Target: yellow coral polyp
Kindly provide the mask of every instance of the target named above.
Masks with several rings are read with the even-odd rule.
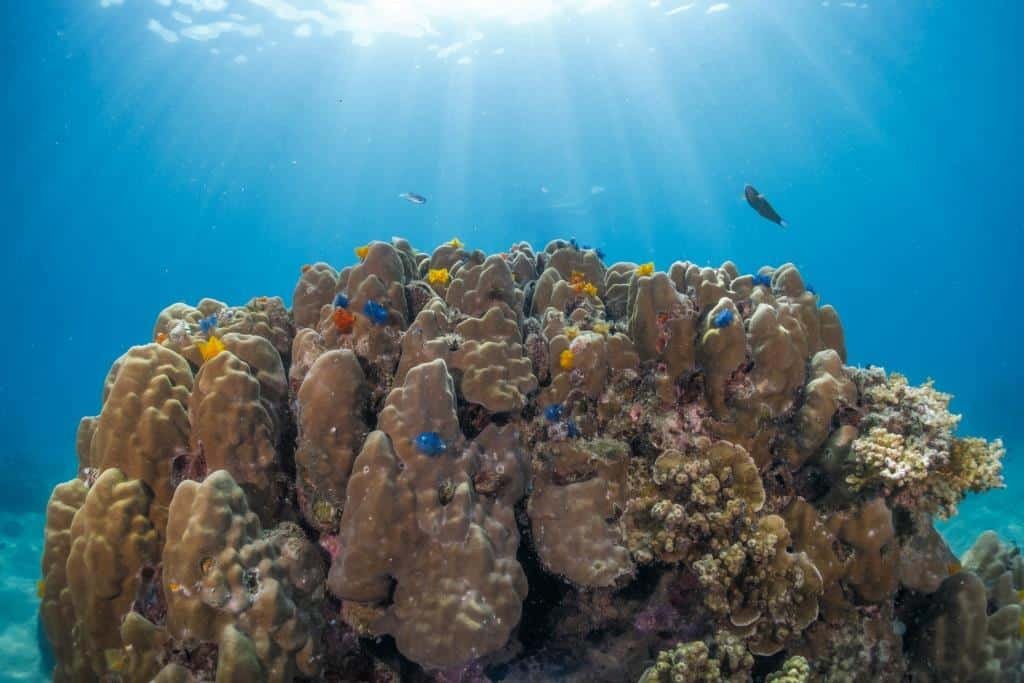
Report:
[[[577,337],[579,333],[579,329],[574,326],[568,326],[564,329],[564,333],[569,340],[573,340]]]
[[[212,336],[206,341],[200,341],[196,344],[201,354],[203,361],[207,362],[226,349],[223,343],[217,336]]]
[[[593,332],[603,335],[607,335],[610,331],[610,325],[606,322],[597,322],[592,325],[591,328]]]
[[[636,274],[639,276],[651,276],[654,272],[654,262],[648,262],[638,266],[636,269]]]
[[[562,370],[568,371],[573,369],[575,360],[575,355],[573,351],[569,349],[564,349],[559,356],[559,364]]]
[[[441,268],[437,269],[429,269],[427,277],[428,284],[443,286],[449,282],[450,278],[449,270],[446,268]]]
[[[368,254],[370,246],[367,244],[354,249],[355,254],[361,261],[365,260]]]
[[[464,246],[464,244],[459,238],[455,237],[449,241],[448,245],[455,249],[462,249]]]
[[[114,673],[119,673],[125,671],[127,660],[127,655],[123,649],[112,648],[104,650],[104,658],[108,671]]]
[[[585,294],[591,296],[597,296],[597,287],[592,283],[585,280],[584,274],[578,271],[572,271],[569,282],[572,289],[576,294]]]

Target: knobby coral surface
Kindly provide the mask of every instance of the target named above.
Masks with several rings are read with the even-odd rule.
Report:
[[[257,297],[240,307],[205,298],[195,306],[176,302],[159,313],[152,335],[115,360],[102,388],[100,412],[78,426],[78,477],[56,487],[48,505],[40,590],[42,623],[54,650],[56,681],[536,681],[720,681],[1019,680],[1023,563],[1018,550],[988,533],[958,562],[932,527],[932,516],[949,516],[966,494],[1000,486],[1001,443],[957,436],[948,395],[877,368],[848,368],[840,315],[807,288],[792,263],[743,275],[737,265],[604,263],[603,254],[568,239],[487,255],[454,239],[425,254],[398,238],[357,248],[358,263],[303,266],[289,311],[280,298]]]

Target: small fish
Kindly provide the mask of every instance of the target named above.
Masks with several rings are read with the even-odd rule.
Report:
[[[761,194],[751,185],[746,185],[744,191],[745,198],[749,205],[761,216],[785,228],[787,224],[775,210],[765,197]]]
[[[415,193],[409,192],[398,195],[399,197],[408,201],[412,203],[421,205],[426,203],[427,199],[423,196]]]
[[[37,597],[41,599],[45,596],[46,584],[45,580],[37,580],[36,589],[36,593]]]

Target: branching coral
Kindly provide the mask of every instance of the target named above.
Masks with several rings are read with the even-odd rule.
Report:
[[[790,538],[783,519],[773,514],[760,519],[755,527],[749,527],[738,534],[735,541],[717,553],[707,554],[695,563],[697,574],[706,590],[705,603],[713,612],[728,616],[729,621],[746,639],[752,653],[759,655],[771,655],[781,650],[789,639],[795,637],[818,617],[818,600],[823,590],[820,573],[805,554],[787,552]]]
[[[752,518],[765,503],[765,493],[755,465],[743,448],[722,441],[712,445],[705,438],[689,456],[674,450],[663,451],[650,469],[638,462],[633,463],[630,485],[631,492],[623,521],[630,549],[639,562],[672,561],[698,557],[704,548],[717,553],[727,545],[738,520]]]
[[[660,652],[654,665],[645,671],[640,679],[640,683],[725,683],[747,681],[754,663],[753,657],[748,653],[742,643],[726,632],[718,632],[715,636],[711,646],[702,641],[683,642],[671,649]]]
[[[775,515],[759,516],[765,501],[765,492],[754,462],[742,448],[722,441],[712,445],[704,441],[690,458],[677,451],[665,451],[654,464],[649,476],[634,467],[631,483],[633,490],[624,518],[624,527],[630,548],[638,561],[691,562],[703,587],[705,605],[714,613],[728,618],[730,624],[747,638],[753,651],[759,654],[773,654],[817,617],[818,599],[822,592],[821,575],[806,555],[787,552],[790,537],[783,520]]]
[[[766,683],[807,683],[810,679],[810,670],[808,662],[804,657],[798,656],[786,660],[781,670],[771,674],[765,679]]]
[[[918,387],[911,387],[904,376],[894,373],[887,377],[880,369],[859,371],[857,378],[864,406],[860,435],[851,445],[846,482],[855,492],[879,488],[899,504],[947,517],[955,513],[957,505],[967,492],[976,492],[1003,486],[1000,461],[1005,453],[1000,440],[990,443],[978,438],[960,439],[952,435],[961,417],[948,412],[950,395],[936,391],[930,381]]]

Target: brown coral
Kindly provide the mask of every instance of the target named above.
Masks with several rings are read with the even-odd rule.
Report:
[[[428,254],[394,238],[359,250],[361,262],[337,270],[322,262],[302,269],[290,313],[279,298],[259,297],[240,307],[209,299],[164,308],[153,331],[156,343],[132,348],[110,369],[99,416],[81,421],[76,444],[80,478],[55,489],[47,522],[42,617],[58,658],[55,680],[263,680],[466,679],[496,672],[510,680],[619,680],[639,675],[650,653],[666,650],[644,680],[749,680],[788,660],[772,680],[898,680],[902,675],[1010,679],[1021,659],[1018,618],[1023,562],[1011,548],[984,536],[964,560],[966,580],[945,578],[956,566],[932,524],[932,514],[950,514],[964,494],[1000,485],[1001,443],[958,438],[946,395],[875,369],[845,368],[845,338],[838,314],[807,289],[793,264],[760,268],[757,280],[728,261],[716,268],[676,260],[663,272],[626,262],[605,267],[595,251],[556,239],[539,252],[521,242],[492,257],[453,240]],[[330,306],[337,293],[348,296],[349,309]],[[218,354],[202,353],[215,336]],[[367,637],[393,636],[369,647]]]
[[[189,402],[189,413],[193,451],[203,453],[209,470],[227,470],[246,492],[252,507],[267,523],[273,518],[280,495],[280,481],[277,475],[281,467],[277,449],[280,432],[271,407],[273,403],[267,400],[257,370],[230,351],[224,351],[203,365],[196,377],[196,385]],[[284,385],[284,373],[278,360],[276,373],[279,384]]]
[[[621,578],[632,574],[634,568],[627,549],[623,544],[616,519],[626,505],[627,449],[624,444],[612,441],[598,441],[555,444],[550,450],[541,454],[535,464],[534,490],[528,503],[534,544],[546,568],[580,586],[605,587],[613,585]]]
[[[293,583],[294,577],[274,538],[262,536],[259,519],[249,508],[243,491],[226,471],[213,472],[203,483],[187,481],[179,485],[172,502],[168,524],[168,539],[164,549],[163,590],[167,600],[167,630],[176,640],[219,642],[232,636],[225,631],[237,628],[254,641],[254,652],[266,681],[292,681],[297,675],[316,676],[320,670],[317,627],[307,611],[300,609],[303,586]]]
[[[444,668],[502,648],[519,618],[527,581],[515,557],[519,539],[512,507],[498,498],[483,499],[474,489],[473,475],[479,464],[477,452],[465,444],[457,426],[454,384],[443,361],[435,360],[410,369],[403,386],[392,391],[380,415],[379,431],[370,435],[355,463],[348,490],[349,500],[342,515],[340,542],[345,551],[332,566],[328,583],[333,593],[346,600],[378,603],[387,599],[392,579],[395,583],[392,602],[373,628],[394,635],[400,651],[426,667]],[[445,441],[447,454],[434,458],[419,453],[416,443],[418,434],[433,432]],[[509,495],[517,500],[522,490]]]
[[[153,491],[155,508],[151,514],[158,532],[162,530],[167,508],[173,495],[172,464],[176,455],[189,449],[191,431],[187,409],[194,379],[186,359],[169,349],[153,343],[131,349],[115,362],[109,373],[104,394],[104,403],[90,445],[90,463],[100,470],[117,468],[128,478],[141,480]]]
[[[307,521],[315,527],[327,531],[335,530],[345,499],[345,491],[354,460],[369,430],[365,422],[369,390],[364,373],[354,354],[347,350],[333,350],[320,355],[309,369],[297,394],[298,418],[298,444],[295,454],[297,487],[300,493],[300,504]]]
[[[74,516],[84,503],[88,490],[82,481],[74,479],[56,486],[47,505],[44,551],[42,559],[42,591],[40,609],[40,618],[54,652],[56,664],[53,674],[54,681],[73,681],[92,674],[86,658],[89,654],[75,644],[73,630],[76,620],[71,588],[69,584],[66,566],[72,543],[71,529]]]
[[[322,307],[328,305],[333,301],[338,282],[338,274],[331,266],[325,263],[319,262],[314,264],[303,266],[300,278],[296,285],[293,295],[293,314],[296,328],[308,328],[315,327],[320,318]]]
[[[71,545],[67,560],[67,579],[76,620],[75,626],[76,644],[88,657],[94,676],[102,677],[110,673],[105,652],[122,648],[119,630],[122,615],[129,611],[135,596],[141,568],[158,562],[160,552],[158,535],[148,517],[152,494],[144,484],[137,480],[127,480],[119,470],[111,468],[104,471],[90,489],[71,526]]]

